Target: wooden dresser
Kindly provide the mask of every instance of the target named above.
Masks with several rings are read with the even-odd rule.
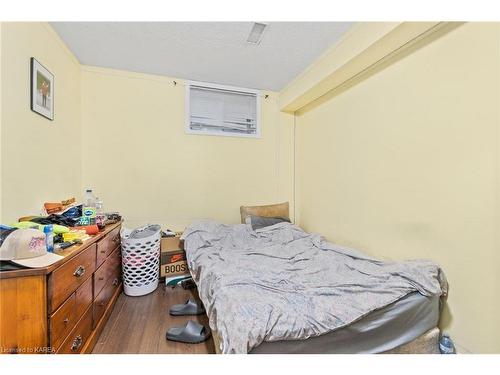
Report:
[[[26,269],[0,272],[0,353],[69,353],[74,354],[91,352],[107,320],[122,289],[120,238],[120,223],[107,226],[105,230],[79,246],[74,246],[57,253],[65,257],[50,267],[35,269]]]

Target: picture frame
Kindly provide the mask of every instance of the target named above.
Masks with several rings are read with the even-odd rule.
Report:
[[[31,72],[30,79],[31,86],[30,95],[30,106],[32,111],[52,121],[54,120],[54,75],[38,61],[33,57],[30,58],[30,68]]]

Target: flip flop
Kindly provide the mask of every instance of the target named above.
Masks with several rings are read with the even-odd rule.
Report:
[[[202,325],[196,322],[190,320],[183,326],[172,327],[167,330],[166,335],[167,340],[185,343],[194,344],[200,343],[206,341],[210,337],[211,333],[209,328]]]
[[[174,316],[193,315],[200,315],[205,313],[205,310],[203,304],[194,300],[194,299],[190,298],[184,304],[180,304],[174,305],[170,308],[169,313]]]

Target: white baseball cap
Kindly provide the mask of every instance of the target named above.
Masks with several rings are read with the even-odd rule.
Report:
[[[0,260],[7,260],[26,267],[33,268],[38,268],[50,266],[65,257],[53,253],[47,252],[45,241],[46,237],[42,231],[35,229],[18,229],[13,231],[5,237],[0,247]]]

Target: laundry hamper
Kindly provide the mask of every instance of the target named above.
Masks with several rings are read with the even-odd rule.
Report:
[[[133,230],[122,228],[121,233],[121,239],[122,262],[124,293],[130,296],[141,296],[152,292],[157,288],[159,281],[159,268],[160,250],[161,228],[159,225],[149,225]]]

